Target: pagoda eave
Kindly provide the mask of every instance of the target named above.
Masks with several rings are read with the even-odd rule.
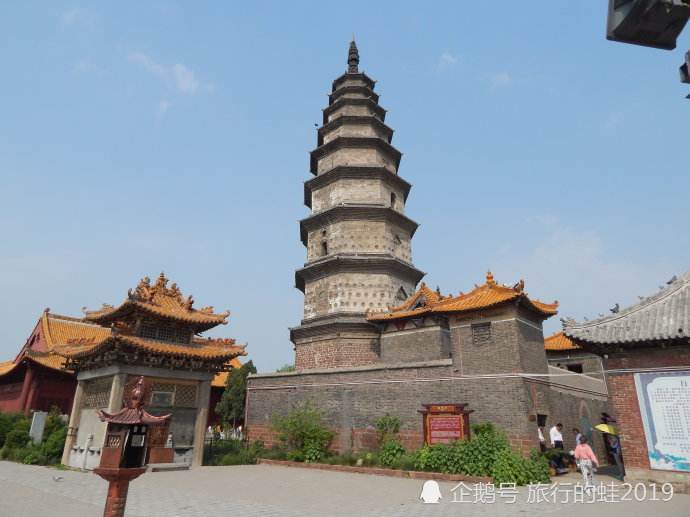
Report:
[[[387,254],[373,253],[368,254],[361,253],[357,254],[336,254],[327,256],[317,261],[312,262],[295,272],[295,287],[304,293],[306,282],[339,273],[395,274],[407,280],[416,285],[423,277],[425,273],[419,270],[409,263]]]
[[[372,109],[374,115],[379,117],[382,121],[385,120],[386,110],[371,98],[340,97],[330,105],[323,109],[323,119],[322,123],[325,125],[329,122],[329,118],[331,114],[346,105],[361,106],[367,106]]]
[[[374,102],[378,103],[379,99],[379,95],[371,88],[367,86],[355,85],[350,85],[339,88],[328,95],[329,99],[329,104],[331,104],[344,95],[351,94],[360,94],[365,95],[371,97]]]
[[[336,138],[325,144],[317,148],[310,153],[310,172],[315,175],[318,175],[318,161],[328,154],[340,149],[347,148],[375,148],[385,153],[393,159],[396,171],[398,168],[403,154],[386,141],[375,137],[341,137]]]
[[[308,217],[300,221],[300,234],[302,243],[306,246],[308,242],[308,232],[321,227],[326,223],[331,223],[346,220],[388,221],[401,227],[409,232],[411,238],[418,228],[419,224],[401,213],[388,206],[379,205],[355,204],[342,204],[315,214]]]
[[[376,81],[363,72],[359,72],[355,73],[346,72],[337,78],[332,82],[332,91],[335,92],[339,88],[341,84],[349,80],[360,80],[367,84],[372,90],[375,87]]]
[[[319,147],[323,145],[324,138],[327,133],[337,128],[347,124],[354,125],[371,125],[375,126],[383,132],[386,136],[386,141],[390,144],[393,137],[394,130],[379,119],[375,117],[358,115],[343,115],[334,119],[320,127],[317,132],[317,144]]]
[[[342,179],[379,179],[397,187],[402,191],[404,201],[406,201],[412,185],[400,176],[383,167],[351,166],[338,166],[330,170],[312,178],[304,182],[304,203],[307,207],[312,208],[311,195],[313,190],[323,187],[335,181]]]

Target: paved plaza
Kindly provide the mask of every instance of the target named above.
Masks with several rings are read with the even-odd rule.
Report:
[[[127,511],[129,517],[219,516],[324,517],[332,516],[411,517],[479,516],[556,514],[565,517],[579,515],[616,517],[629,515],[682,516],[687,517],[690,506],[690,495],[676,495],[668,502],[657,501],[581,504],[527,503],[528,490],[521,487],[517,503],[474,504],[453,502],[452,483],[441,483],[442,501],[438,504],[422,504],[419,499],[423,481],[283,467],[259,465],[255,466],[203,467],[191,471],[150,473],[134,481],[130,489]],[[0,500],[0,515],[17,517],[47,515],[54,517],[85,517],[102,515],[107,483],[93,474],[0,462],[0,480],[3,496]]]

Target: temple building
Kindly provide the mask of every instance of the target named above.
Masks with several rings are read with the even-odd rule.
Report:
[[[371,448],[375,443],[374,421],[387,412],[398,416],[404,425],[400,435],[407,448],[419,448],[426,439],[420,412],[423,404],[455,405],[468,404],[474,421],[492,422],[508,432],[512,444],[526,451],[538,445],[537,423],[587,425],[606,409],[607,395],[604,380],[548,365],[541,323],[557,313],[557,303],[544,303],[527,294],[523,281],[503,286],[488,272],[485,281],[468,292],[448,296],[419,283],[424,274],[412,264],[411,240],[418,225],[403,213],[411,185],[398,175],[401,153],[391,145],[393,131],[385,123],[386,111],[380,107],[374,80],[359,70],[359,54],[354,40],[349,46],[347,71],[333,82],[328,105],[323,112],[323,124],[318,130],[317,147],[311,154],[310,169],[314,177],[304,183],[305,203],[312,213],[299,223],[301,239],[306,248],[307,262],[296,273],[296,287],[304,293],[304,318],[290,333],[295,352],[295,372],[251,375],[248,384],[246,428],[250,439],[260,439],[269,445],[276,440],[270,418],[308,400],[321,409],[337,436],[332,446],[340,451]],[[572,446],[574,437],[566,436],[566,447]]]
[[[564,320],[563,334],[577,346],[602,358],[610,391],[611,411],[620,437],[628,480],[652,481],[657,483],[672,482],[678,491],[690,492],[690,270],[681,276],[671,278],[660,291],[627,308],[613,307],[609,316],[590,321]]]
[[[604,377],[603,366],[601,358],[596,354],[589,352],[578,345],[561,331],[559,331],[545,338],[544,342],[546,354],[549,365],[565,369],[572,372],[585,374],[603,379]]]
[[[201,465],[204,435],[207,425],[217,421],[214,409],[224,387],[228,370],[240,366],[238,357],[246,355],[244,348],[231,339],[201,338],[200,334],[216,326],[226,324],[229,312],[215,313],[212,307],[195,308],[192,296],[184,297],[175,283],[170,285],[162,273],[153,284],[145,277],[135,289],[129,291],[125,300],[117,307],[106,305],[79,318],[57,315],[46,309],[16,360],[0,364],[0,411],[16,411],[49,410],[55,406],[69,416],[69,432],[63,457],[63,464],[80,468],[91,468],[98,465],[105,427],[97,417],[96,410],[115,411],[121,409],[125,384],[143,374],[153,387],[147,406],[153,414],[173,413],[164,441],[173,441],[167,458],[151,458],[150,462],[176,462]]]

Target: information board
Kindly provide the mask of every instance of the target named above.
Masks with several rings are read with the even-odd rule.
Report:
[[[690,472],[690,371],[661,372],[635,374],[635,383],[646,440],[651,469]]]

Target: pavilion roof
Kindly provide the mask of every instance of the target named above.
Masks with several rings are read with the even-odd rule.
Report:
[[[490,308],[511,302],[521,302],[543,316],[549,317],[557,313],[558,301],[550,304],[531,298],[524,291],[524,281],[520,281],[511,287],[499,284],[495,281],[492,273],[488,271],[485,284],[476,286],[471,292],[461,293],[457,296],[442,296],[439,292],[430,290],[423,282],[418,290],[402,304],[396,307],[392,307],[386,312],[370,312],[367,317],[368,321],[379,322],[417,317],[429,314],[451,314],[467,312]]]
[[[545,350],[554,352],[563,351],[581,350],[581,347],[576,344],[562,332],[557,332],[544,339]]]
[[[229,374],[229,370],[236,368],[241,368],[242,364],[238,358],[234,358],[225,364],[228,368],[228,370],[219,372],[213,377],[211,384],[212,387],[217,388],[224,388],[227,382],[227,379]]]
[[[153,285],[148,277],[144,277],[134,290],[129,289],[126,300],[116,307],[105,304],[101,309],[90,311],[85,311],[85,320],[102,324],[106,324],[119,319],[136,309],[139,309],[154,316],[172,320],[189,325],[199,331],[207,330],[221,324],[227,324],[227,319],[230,313],[226,311],[219,313],[214,313],[213,307],[209,306],[198,309],[193,308],[194,300],[191,295],[185,298],[176,283],[168,285],[168,280],[162,272]]]
[[[162,341],[130,335],[113,333],[109,336],[101,339],[89,338],[73,339],[53,347],[54,352],[68,359],[78,359],[87,357],[110,348],[118,344],[122,344],[138,350],[167,356],[216,361],[223,360],[227,361],[238,356],[246,355],[245,346],[235,344],[235,339],[197,339],[190,343],[175,343]]]

